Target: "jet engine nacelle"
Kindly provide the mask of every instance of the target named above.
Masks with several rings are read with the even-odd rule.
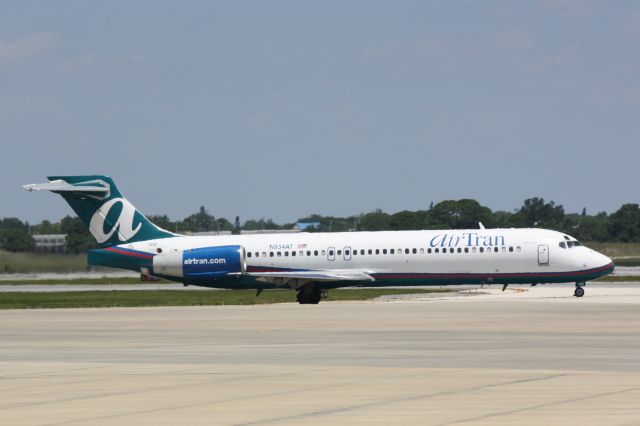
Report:
[[[208,278],[213,279],[242,274],[246,271],[246,260],[244,247],[237,245],[231,245],[227,246],[219,246],[199,248],[160,254],[153,257],[153,268],[154,274],[171,277],[192,278]]]

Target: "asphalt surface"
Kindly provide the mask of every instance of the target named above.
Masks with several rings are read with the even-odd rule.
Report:
[[[294,304],[204,307],[24,310],[0,311],[0,416],[2,425],[87,424],[393,424],[404,423],[441,425],[458,424],[640,424],[640,287],[589,287],[582,300],[570,296],[570,287],[537,287],[529,289],[467,291],[466,297],[452,295],[387,298],[373,302],[332,302],[310,307]]]

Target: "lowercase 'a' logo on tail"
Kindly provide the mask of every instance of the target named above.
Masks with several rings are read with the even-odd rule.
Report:
[[[140,223],[133,229],[133,223],[136,210],[134,206],[124,198],[113,198],[105,203],[95,212],[91,218],[89,227],[91,233],[99,243],[103,243],[109,240],[117,230],[118,232],[117,236],[120,241],[126,242],[138,233],[143,225]],[[122,210],[118,218],[114,223],[111,229],[105,234],[104,227],[105,220],[110,210],[118,203],[122,203]]]

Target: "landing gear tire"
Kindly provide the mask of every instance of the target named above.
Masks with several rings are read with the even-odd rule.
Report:
[[[322,289],[315,286],[307,287],[309,286],[304,286],[298,290],[297,296],[297,300],[299,304],[318,304],[322,297]]]
[[[581,287],[577,286],[574,291],[574,296],[579,298],[584,296],[584,289]]]

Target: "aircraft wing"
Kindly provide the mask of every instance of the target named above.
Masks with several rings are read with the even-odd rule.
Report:
[[[300,283],[318,281],[323,281],[327,282],[334,281],[375,281],[374,277],[363,271],[353,270],[315,270],[311,271],[289,271],[267,272],[250,272],[247,274],[257,278],[258,280],[271,283],[278,285],[285,285],[293,283]]]

